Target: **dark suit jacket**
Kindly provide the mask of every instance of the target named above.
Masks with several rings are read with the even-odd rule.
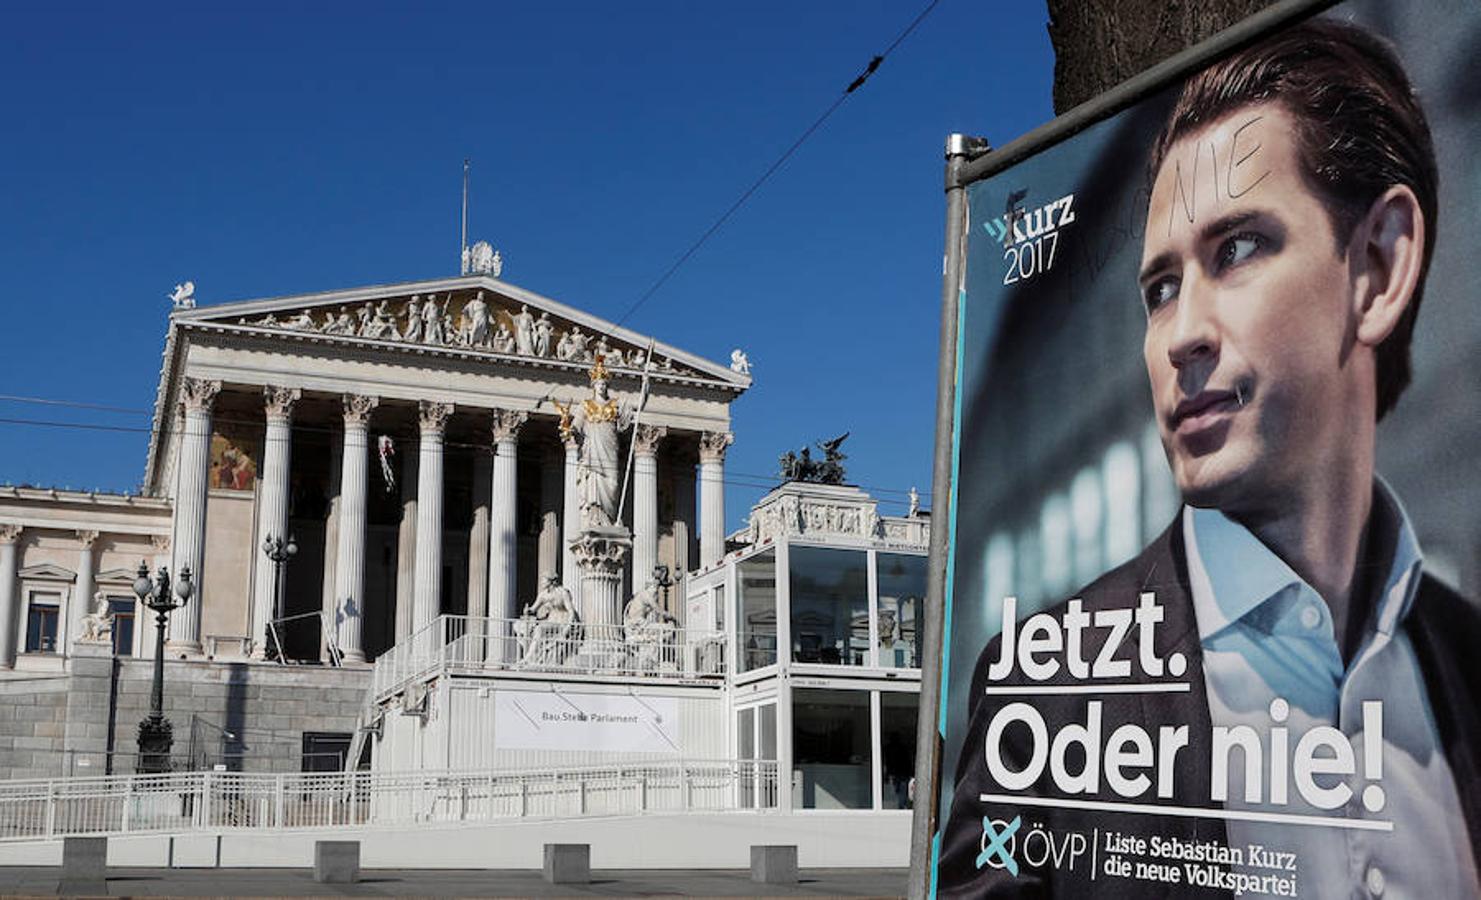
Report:
[[[983,751],[986,726],[1003,704],[1028,699],[1043,715],[1051,738],[1064,723],[1085,723],[1089,700],[1103,702],[1102,742],[1122,723],[1138,723],[1157,742],[1159,726],[1189,725],[1189,744],[1178,753],[1172,798],[1158,800],[1155,787],[1129,802],[1206,807],[1212,805],[1209,772],[1211,721],[1204,683],[1201,645],[1196,625],[1179,518],[1135,559],[1109,572],[1078,593],[1087,611],[1135,607],[1140,592],[1153,591],[1166,616],[1155,632],[1155,651],[1164,662],[1176,651],[1187,657],[1188,693],[1019,696],[983,695],[989,664],[1000,656],[1000,639],[995,637],[979,657],[968,698],[969,724],[956,775],[955,793],[942,837],[937,883],[941,897],[1174,897],[1215,895],[1182,884],[1173,886],[1128,879],[1091,878],[1088,852],[1071,872],[1062,867],[1028,868],[1018,851],[1019,876],[991,866],[977,867],[984,815],[1007,821],[1021,815],[1020,843],[1034,825],[1041,825],[1058,838],[1069,832],[1120,831],[1126,834],[1224,842],[1225,830],[1221,820],[982,803],[979,793],[1007,794],[988,775]],[[1481,697],[1481,611],[1426,574],[1404,626],[1418,657],[1446,756],[1455,779],[1473,854],[1481,859],[1481,711],[1476,706]],[[1006,730],[1002,753],[1011,770],[1021,771],[1029,758],[1023,727]],[[1132,660],[1133,682],[1150,681],[1136,661],[1138,636],[1134,626],[1114,655]],[[1054,787],[1046,765],[1044,777],[1020,794],[1051,798],[1065,796]],[[1082,654],[1093,661],[1104,629],[1095,629]],[[1101,792],[1092,799],[1127,801],[1108,790],[1102,774]],[[1064,667],[1045,684],[1073,684]],[[1013,677],[1002,684],[1029,684],[1015,665]],[[1065,603],[1048,611],[1060,616]],[[1067,767],[1078,772],[1083,758]],[[1144,771],[1156,781],[1155,768]]]

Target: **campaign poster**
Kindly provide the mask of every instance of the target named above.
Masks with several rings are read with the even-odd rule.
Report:
[[[1481,826],[1481,303],[1481,5],[1470,0],[1342,3],[1283,27],[967,188],[966,266],[961,300],[941,708],[942,759],[931,889],[941,897],[1477,897]]]

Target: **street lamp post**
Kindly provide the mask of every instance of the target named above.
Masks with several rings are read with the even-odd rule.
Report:
[[[284,569],[288,561],[297,553],[298,549],[295,538],[290,536],[286,542],[279,536],[268,535],[264,540],[262,549],[274,566],[274,606],[272,618],[265,626],[265,657],[269,660],[281,660],[285,659],[282,647],[273,623],[283,617],[283,609]]]
[[[653,578],[654,584],[662,590],[662,604],[664,609],[671,611],[669,607],[669,591],[675,582],[670,576],[670,568],[666,565],[661,564],[654,567]]]
[[[163,665],[168,613],[185,605],[192,593],[191,573],[188,566],[182,568],[172,594],[170,574],[162,566],[151,583],[146,562],[141,562],[133,588],[141,603],[156,613],[156,637],[150,713],[139,722],[137,740],[139,755],[137,771],[148,774],[169,772],[173,739],[172,726],[163,714]]]

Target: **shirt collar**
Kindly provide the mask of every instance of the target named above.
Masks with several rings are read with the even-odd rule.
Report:
[[[1182,518],[1189,577],[1200,641],[1205,640],[1237,621],[1291,585],[1316,593],[1282,560],[1244,527],[1217,510],[1184,507]],[[1381,478],[1375,478],[1373,514],[1376,518],[1372,535],[1393,535],[1393,558],[1383,584],[1374,621],[1376,630],[1390,635],[1409,612],[1417,586],[1422,554],[1409,519],[1399,500]]]

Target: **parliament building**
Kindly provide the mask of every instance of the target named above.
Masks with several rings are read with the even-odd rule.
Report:
[[[742,529],[726,534],[725,458],[733,439],[730,406],[752,383],[743,354],[719,364],[499,279],[497,261],[455,278],[202,306],[179,290],[168,323],[141,493],[132,495],[0,486],[0,779],[48,779],[127,775],[136,769],[135,724],[148,712],[157,620],[136,591],[142,568],[191,584],[185,603],[169,615],[164,641],[164,711],[175,727],[171,769],[233,772],[514,772],[683,760],[720,761],[732,773],[725,808],[867,810],[906,847],[920,669],[916,624],[924,594],[928,515],[881,516],[871,496],[846,484],[785,481],[755,505]]]

